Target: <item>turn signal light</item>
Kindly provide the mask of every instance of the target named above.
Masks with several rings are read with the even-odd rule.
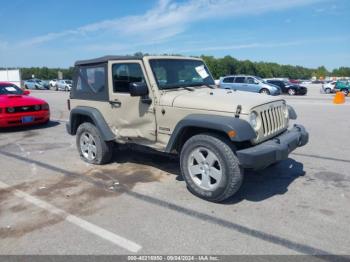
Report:
[[[236,131],[235,130],[231,130],[227,132],[228,136],[231,138],[235,137],[236,135]]]

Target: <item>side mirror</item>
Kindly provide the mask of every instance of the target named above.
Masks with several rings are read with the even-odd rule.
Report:
[[[260,83],[256,80],[254,80],[254,84],[258,84]]]
[[[130,95],[136,97],[134,96],[138,96],[143,97],[148,95],[148,88],[146,84],[147,83],[139,82],[132,82],[134,83],[130,83],[129,86]]]
[[[23,95],[29,95],[30,93],[30,91],[28,90],[24,90]]]

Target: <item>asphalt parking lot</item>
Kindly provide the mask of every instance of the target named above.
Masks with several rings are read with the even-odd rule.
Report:
[[[204,201],[189,193],[181,177],[177,159],[161,155],[155,155],[139,148],[121,147],[115,151],[113,163],[103,166],[91,166],[80,160],[75,145],[75,138],[66,134],[65,123],[69,114],[65,104],[69,93],[49,91],[33,91],[31,95],[46,99],[51,106],[52,122],[46,126],[0,132],[0,254],[244,254],[350,254],[350,149],[349,130],[350,96],[344,105],[333,105],[332,100],[333,95],[319,94],[319,85],[309,85],[309,95],[301,97],[282,96],[296,109],[298,116],[296,122],[305,125],[310,134],[310,141],[308,145],[295,151],[289,159],[263,171],[246,173],[244,184],[238,194],[225,203],[217,204]]]

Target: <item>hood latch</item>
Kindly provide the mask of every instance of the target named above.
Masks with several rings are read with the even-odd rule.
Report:
[[[240,112],[241,114],[242,106],[240,105],[238,105],[236,109],[235,116],[235,118],[239,118]]]

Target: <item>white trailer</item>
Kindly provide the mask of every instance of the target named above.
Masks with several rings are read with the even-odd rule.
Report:
[[[4,69],[6,70],[0,70],[0,82],[9,82],[14,84],[18,86],[19,87],[21,87],[21,73],[19,69],[8,69],[10,70]]]

